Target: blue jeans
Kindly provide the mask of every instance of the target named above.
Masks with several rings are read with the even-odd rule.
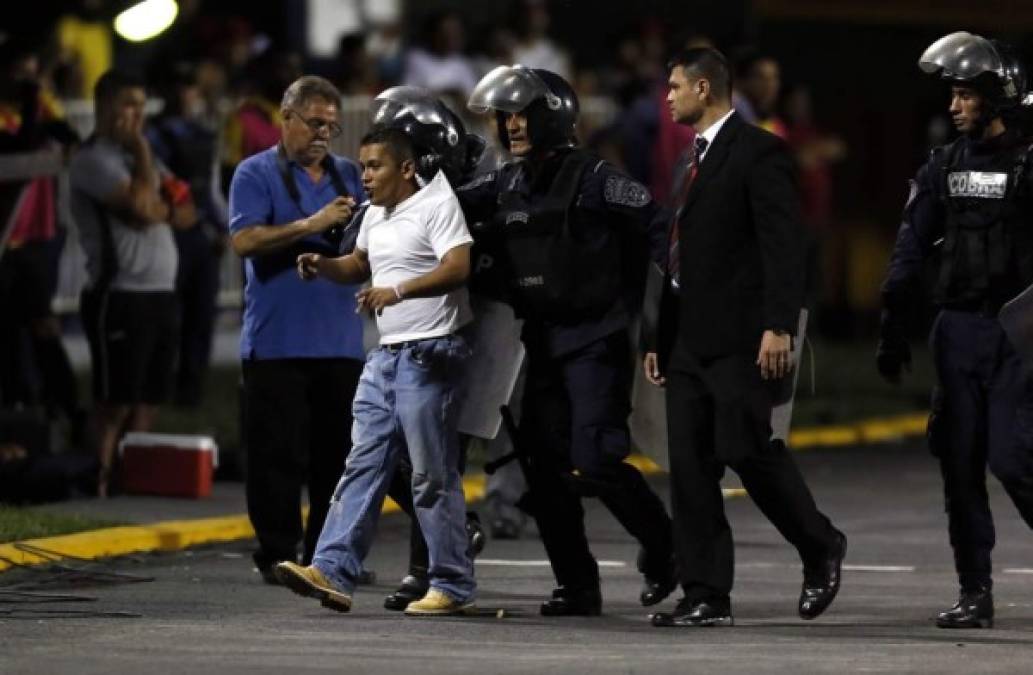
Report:
[[[476,589],[465,529],[465,502],[459,470],[460,448],[457,427],[461,374],[470,351],[462,337],[455,335],[423,340],[397,348],[379,347],[370,352],[354,398],[352,437],[353,446],[334,494],[312,563],[344,592],[352,592],[372,543],[379,515],[392,475],[402,453],[408,452],[413,466],[412,487],[415,512],[429,549],[429,577],[431,586],[462,603],[473,599]]]

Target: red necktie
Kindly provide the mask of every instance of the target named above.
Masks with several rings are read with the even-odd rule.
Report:
[[[675,209],[670,228],[668,259],[668,274],[674,287],[678,289],[679,277],[679,253],[678,249],[679,237],[678,223],[688,195],[690,188],[698,173],[699,159],[705,151],[708,144],[707,138],[697,135],[693,144],[693,150],[683,176],[683,179],[675,197]]]

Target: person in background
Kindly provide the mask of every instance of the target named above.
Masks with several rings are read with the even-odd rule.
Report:
[[[88,283],[81,296],[81,314],[91,353],[98,456],[101,464],[97,494],[108,495],[116,445],[123,431],[150,431],[159,405],[167,400],[176,353],[179,317],[175,286],[178,257],[172,229],[190,227],[196,222],[196,211],[188,189],[155,159],[144,133],[146,90],[141,77],[111,69],[98,80],[95,93],[96,132],[73,155],[69,168],[72,208],[87,261]]]
[[[517,41],[513,44],[511,57],[504,60],[504,63],[518,63],[531,68],[539,68],[551,71],[569,80],[573,74],[569,54],[547,35],[552,21],[546,0],[514,0],[512,8],[512,19],[509,25],[515,28]]]
[[[847,306],[847,282],[846,278],[848,238],[846,230],[834,221],[833,202],[833,166],[845,159],[847,148],[842,139],[819,128],[814,119],[810,90],[801,84],[787,89],[783,104],[787,143],[794,154],[798,168],[801,218],[806,228],[808,243],[808,271],[814,282],[818,311],[832,319]],[[827,317],[819,315],[819,322]]]
[[[91,97],[97,81],[114,64],[114,32],[112,26],[112,18],[104,0],[79,0],[75,7],[60,17],[55,28],[54,39],[57,60],[55,77],[58,93],[63,97],[74,99],[87,99]]]
[[[465,29],[461,15],[454,12],[439,12],[431,15],[426,19],[424,27],[424,45],[412,48],[407,55],[403,83],[427,89],[435,93],[466,97],[478,81],[472,62],[463,52],[465,45]]]
[[[295,54],[273,51],[268,51],[247,62],[240,82],[235,83],[241,94],[241,100],[225,121],[222,133],[222,147],[220,155],[222,166],[222,185],[228,187],[234,170],[244,159],[270,148],[280,141],[283,122],[281,115],[280,100],[283,91],[301,75],[298,60]]]
[[[745,121],[756,125],[782,138],[786,137],[786,125],[777,114],[777,107],[781,86],[781,66],[774,56],[753,48],[748,48],[741,53],[735,63],[735,88],[732,99],[733,107]]]
[[[65,424],[69,431],[68,443],[77,448],[85,450],[87,414],[80,405],[76,379],[61,337],[61,324],[50,306],[57,288],[59,258],[65,242],[65,231],[60,220],[56,176],[42,176],[27,181],[21,204],[0,254],[0,277],[4,290],[0,304],[0,312],[6,317],[0,361],[0,401],[5,406],[42,404],[49,420]],[[19,39],[9,38],[0,47],[0,153],[57,150],[67,155],[80,140],[65,121],[61,106],[45,85],[40,74],[40,61],[31,35]]]
[[[216,194],[218,187],[216,134],[205,122],[206,107],[198,86],[196,64],[176,61],[160,77],[160,89],[164,104],[160,115],[152,119],[145,132],[156,155],[173,173],[187,184],[196,207],[197,221],[189,228],[176,230],[175,236],[179,257],[176,287],[181,311],[181,328],[174,400],[178,405],[195,407],[201,403],[209,364],[214,325],[217,311],[216,300],[219,288],[219,265],[227,244],[226,215]]]

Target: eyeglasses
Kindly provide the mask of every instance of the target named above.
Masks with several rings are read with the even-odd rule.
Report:
[[[288,108],[292,113],[309,128],[313,134],[318,135],[327,128],[329,137],[334,138],[340,136],[343,131],[342,127],[335,122],[316,118],[310,118],[306,119],[300,112],[292,108]]]

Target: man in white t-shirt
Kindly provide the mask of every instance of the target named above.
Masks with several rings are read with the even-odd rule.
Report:
[[[430,590],[404,610],[409,615],[445,615],[471,612],[476,588],[465,529],[465,504],[459,471],[460,447],[457,429],[461,374],[470,351],[456,331],[472,319],[465,284],[469,274],[471,238],[461,208],[446,178],[440,173],[421,189],[416,181],[414,152],[409,138],[399,129],[376,129],[365,136],[359,150],[363,184],[372,204],[364,214],[354,253],[333,260],[310,252],[297,257],[298,272],[304,280],[321,276],[340,283],[357,284],[372,278],[372,286],[357,293],[359,308],[376,313],[381,345],[369,353],[353,404],[352,449],[309,567],[283,562],[276,567],[279,579],[296,593],[321,600],[323,605],[342,612],[350,610],[352,593],[371,544],[383,500],[400,455],[408,451],[413,467],[412,486],[415,512],[428,545]]]

